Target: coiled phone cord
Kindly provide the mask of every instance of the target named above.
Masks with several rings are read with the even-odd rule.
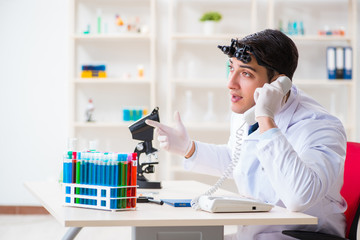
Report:
[[[194,198],[191,202],[191,206],[196,210],[200,210],[199,201],[200,197],[203,196],[210,196],[214,193],[222,186],[223,182],[231,176],[235,167],[238,163],[240,159],[240,155],[241,151],[243,136],[244,132],[243,127],[244,126],[246,122],[244,121],[241,125],[236,132],[236,137],[235,148],[232,154],[232,158],[230,163],[223,174],[214,185],[203,194],[199,196]]]

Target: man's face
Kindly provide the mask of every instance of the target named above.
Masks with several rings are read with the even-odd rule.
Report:
[[[239,60],[234,57],[229,59],[230,71],[229,78],[228,87],[230,91],[231,108],[233,112],[238,113],[243,113],[255,105],[254,96],[254,92],[256,88],[261,87],[268,82],[267,71],[265,67],[258,65],[258,64],[254,56],[252,55],[251,61],[246,64]]]

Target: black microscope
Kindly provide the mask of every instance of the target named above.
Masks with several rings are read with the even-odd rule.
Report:
[[[152,144],[154,128],[146,124],[145,120],[149,119],[155,121],[160,122],[159,118],[158,107],[156,107],[150,114],[144,117],[132,124],[129,128],[133,139],[143,141],[138,143],[134,151],[137,155],[137,184],[140,188],[144,188],[161,189],[161,182],[152,182],[147,179],[144,175],[144,173],[154,173],[154,169],[155,169],[154,165],[160,163],[156,161],[151,161],[153,156],[157,161],[157,149],[153,148]],[[148,156],[148,161],[140,163],[140,156],[143,152]]]

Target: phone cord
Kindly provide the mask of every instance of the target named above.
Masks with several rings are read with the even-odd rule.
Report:
[[[236,132],[236,137],[235,148],[232,154],[232,160],[226,169],[224,173],[213,186],[209,189],[203,194],[199,196],[192,199],[191,204],[192,208],[197,209],[195,210],[200,210],[199,201],[200,197],[203,196],[210,196],[218,190],[222,185],[224,181],[230,177],[235,167],[238,163],[240,159],[241,148],[242,144],[243,132],[244,134],[243,126],[245,125],[245,121],[238,129]]]

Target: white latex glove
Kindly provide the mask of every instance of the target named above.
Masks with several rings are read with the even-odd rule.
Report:
[[[156,121],[146,120],[145,123],[153,127],[155,127],[155,131],[158,136],[158,140],[160,143],[160,147],[168,151],[182,156],[186,156],[189,152],[191,150],[192,142],[189,137],[187,132],[181,120],[179,112],[175,112],[174,119],[175,117],[175,127],[173,128],[160,123]]]
[[[285,94],[279,82],[277,81],[276,81],[272,83],[271,84],[265,83],[263,87],[261,88],[257,88],[254,93],[254,99],[256,103],[255,108],[255,120],[259,117],[265,116],[274,119],[274,116],[278,113],[285,102]]]

